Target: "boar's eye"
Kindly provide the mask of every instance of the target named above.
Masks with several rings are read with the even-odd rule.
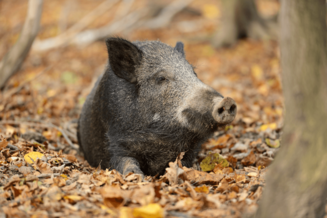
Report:
[[[160,84],[161,83],[165,81],[166,81],[168,80],[164,77],[162,76],[158,76],[160,77],[157,77],[156,82]]]

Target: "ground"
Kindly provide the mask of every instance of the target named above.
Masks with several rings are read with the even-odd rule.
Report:
[[[122,176],[114,170],[102,170],[90,167],[79,152],[76,137],[76,123],[82,106],[94,80],[103,70],[107,62],[107,53],[104,41],[98,41],[87,44],[64,46],[45,51],[39,51],[33,48],[18,74],[11,79],[1,94],[0,107],[0,214],[10,217],[84,217],[88,216],[111,217],[235,217],[255,212],[265,183],[265,174],[281,144],[279,140],[283,123],[283,113],[278,44],[274,41],[257,41],[241,40],[233,48],[215,49],[210,45],[210,38],[220,25],[219,19],[222,8],[213,0],[193,0],[188,8],[181,11],[165,26],[158,28],[136,28],[124,30],[116,34],[131,40],[159,40],[172,46],[178,41],[184,42],[187,61],[196,67],[196,72],[201,80],[226,96],[232,97],[237,102],[238,114],[232,124],[218,130],[213,137],[205,143],[198,157],[199,163],[204,171],[199,171],[182,167],[178,158],[175,163],[171,163],[164,177],[146,177],[143,182],[137,175]],[[78,1],[55,1],[45,0],[40,32],[37,39],[40,41],[60,34],[87,15],[103,1],[82,0]],[[7,0],[0,2],[0,60],[19,36],[26,13],[27,1],[18,0],[14,2]],[[100,28],[115,19],[115,13],[119,8],[119,1],[109,11],[96,18],[86,29]],[[263,15],[272,15],[278,11],[278,2],[273,0],[257,0],[258,8]],[[146,0],[141,0],[133,3],[133,8],[140,8],[146,4]],[[214,160],[224,158],[228,164],[215,164]]]

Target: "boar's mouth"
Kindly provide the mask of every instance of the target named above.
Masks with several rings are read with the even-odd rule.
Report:
[[[197,132],[210,132],[215,131],[218,127],[219,124],[215,120],[210,112],[208,111],[204,113],[201,113],[195,110],[191,109],[184,109],[181,114],[186,120],[189,128]]]

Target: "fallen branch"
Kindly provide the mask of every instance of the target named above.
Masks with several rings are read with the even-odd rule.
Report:
[[[39,25],[42,11],[43,0],[30,0],[29,2],[27,16],[20,37],[16,43],[11,49],[4,57],[0,64],[0,89],[3,89],[9,78],[15,74],[20,68],[23,62],[27,56],[39,29]]]

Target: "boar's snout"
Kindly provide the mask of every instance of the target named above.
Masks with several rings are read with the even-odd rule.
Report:
[[[237,111],[237,107],[235,101],[231,98],[230,97],[226,97],[221,100],[214,105],[212,114],[215,120],[220,124],[226,124],[231,123],[234,119],[236,115]]]

